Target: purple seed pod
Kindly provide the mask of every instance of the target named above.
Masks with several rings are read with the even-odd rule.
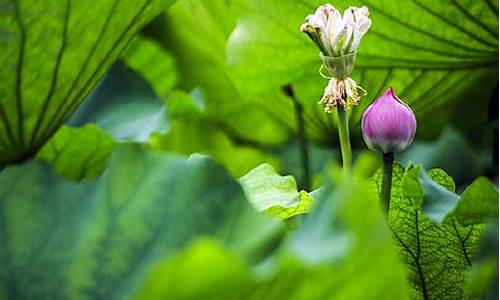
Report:
[[[404,150],[412,141],[416,130],[416,120],[413,112],[410,107],[397,97],[394,93],[391,87],[386,92],[368,107],[363,114],[362,119],[362,129],[363,137],[368,147],[373,150],[385,153],[391,153]]]

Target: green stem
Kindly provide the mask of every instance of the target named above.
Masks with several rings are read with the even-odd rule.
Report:
[[[302,188],[308,191],[310,186],[310,171],[308,151],[306,133],[305,135],[305,130],[303,114],[303,109],[302,105],[295,101],[294,100],[294,104],[296,113],[296,117],[298,124],[298,138],[300,154],[301,161],[302,167]]]
[[[288,84],[282,87],[283,91],[286,95],[290,97],[294,104],[295,116],[297,124],[297,137],[299,145],[299,149],[302,175],[301,173],[300,188],[309,191],[311,182],[310,175],[310,167],[308,151],[308,144],[306,135],[305,130],[305,122],[303,114],[303,106],[298,102],[292,89],[291,85]]]
[[[338,126],[340,144],[342,157],[344,175],[347,177],[350,177],[352,173],[352,158],[350,141],[349,132],[349,119],[346,111],[341,108],[337,108]]]
[[[383,175],[382,182],[381,197],[383,204],[384,209],[387,215],[389,211],[390,207],[391,192],[392,182],[392,173],[394,157],[393,153],[383,153]]]

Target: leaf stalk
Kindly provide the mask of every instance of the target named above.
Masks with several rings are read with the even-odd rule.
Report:
[[[390,207],[391,192],[392,182],[392,172],[394,159],[394,155],[391,151],[391,153],[382,153],[383,169],[383,173],[381,193],[381,198],[385,213],[388,215]]]
[[[350,140],[349,127],[349,118],[346,111],[344,109],[337,107],[338,128],[340,145],[341,149],[343,169],[345,177],[350,178],[352,174],[352,156]]]

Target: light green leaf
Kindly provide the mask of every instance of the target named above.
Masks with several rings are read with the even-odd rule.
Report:
[[[305,191],[298,191],[296,181],[291,175],[285,176],[280,176],[271,165],[265,163],[258,166],[240,178],[239,181],[248,199],[257,211],[264,212],[269,215],[278,217],[282,219],[286,219],[301,214],[307,213],[310,211],[314,201],[313,197]]]
[[[226,246],[241,259],[250,260],[261,255],[260,243],[281,228],[279,223],[256,213],[247,202],[239,185],[226,171],[206,157],[195,155],[187,159],[181,157],[150,152],[137,145],[128,145],[115,152],[109,167],[103,176],[94,181],[76,184],[57,175],[44,164],[35,161],[19,166],[9,166],[0,173],[0,259],[0,295],[7,299],[27,298],[34,299],[128,299],[136,293],[139,285],[155,263],[189,244],[190,240],[198,236],[207,236]]]
[[[405,172],[401,180],[402,192],[403,196],[409,199],[414,205],[415,209],[420,209],[422,206],[422,202],[424,198],[424,192],[419,181],[420,172],[421,170],[420,166],[415,166]]]
[[[475,253],[484,229],[484,225],[480,224],[468,226],[463,226],[454,218],[448,218],[441,224],[435,223],[420,210],[416,208],[411,198],[407,198],[403,189],[402,180],[405,170],[398,164],[394,164],[390,210],[389,215],[389,223],[395,239],[400,248],[401,257],[408,267],[410,274],[408,281],[413,293],[413,297],[417,299],[459,299],[464,298],[465,274],[472,264],[471,260]],[[373,178],[374,185],[379,193],[381,184],[381,173],[379,169]],[[432,171],[429,175],[433,181],[439,182],[443,177],[441,172]],[[444,187],[450,187],[450,180],[446,179],[442,182]]]
[[[499,237],[498,224],[490,224],[487,228],[476,257],[474,259],[474,264],[467,277],[467,285],[466,287],[467,299],[495,300],[498,296],[498,253]]]
[[[492,222],[497,223],[498,219],[498,206],[499,194],[497,188],[487,179],[481,176],[465,189],[454,209],[449,215],[455,217],[458,221],[464,225]]]
[[[160,17],[147,32],[154,38],[161,43],[161,45],[175,56],[180,74],[180,88],[189,91],[199,87],[203,99],[205,117],[213,122],[223,126],[226,133],[234,135],[239,139],[265,145],[274,145],[286,142],[295,126],[294,121],[293,103],[277,89],[260,97],[249,97],[244,93],[238,93],[229,75],[226,63],[226,46],[229,36],[234,28],[236,21],[232,11],[232,2],[223,0],[184,0],[178,1],[169,8],[164,17]],[[275,101],[283,101],[285,107],[270,111],[268,107]],[[286,118],[287,122],[283,123],[282,118]]]
[[[456,188],[455,180],[442,169],[438,168],[433,168],[428,171],[428,177],[432,178],[432,179],[440,185],[444,187],[449,191],[451,192],[455,192]]]
[[[365,300],[392,299],[408,299],[404,267],[399,261],[396,248],[393,244],[377,203],[365,184],[351,185],[347,183],[335,188],[329,184],[311,215],[305,216],[303,226],[295,230],[291,230],[286,240],[269,260],[253,269],[244,264],[229,251],[210,241],[202,241],[193,245],[177,257],[166,260],[151,273],[141,291],[139,299],[159,299],[194,300],[203,299],[288,300],[361,299]]]
[[[57,132],[45,145],[38,153],[37,158],[47,161],[57,172],[69,179],[76,180],[91,179],[101,174],[106,167],[110,156],[117,147],[117,144],[109,135],[93,125],[90,124],[80,128],[74,128],[63,126]]]
[[[498,272],[498,260],[494,258],[490,257],[491,258],[485,259],[473,266],[467,278],[467,299],[495,299],[499,295],[493,295],[497,293],[497,289],[493,287],[495,281],[499,281],[497,276]],[[490,297],[487,298],[483,295],[487,295]]]
[[[411,167],[411,168],[404,173],[401,183],[401,187],[402,195],[413,203],[415,209],[420,210],[430,219],[434,222],[441,223],[447,218],[451,218],[455,217],[462,225],[483,224],[498,219],[498,192],[495,186],[485,178],[479,178],[469,185],[461,196],[454,193],[455,189],[455,184],[452,178],[441,169],[431,169],[428,174],[420,171],[420,166]]]
[[[126,50],[123,56],[124,61],[126,65],[145,78],[148,83],[152,85],[157,95],[161,97],[166,96],[171,91],[175,84],[177,79],[177,72],[174,59],[171,54],[162,49],[157,43],[147,38],[137,37]]]
[[[332,183],[329,181],[322,192],[312,212],[304,217],[302,226],[297,229],[287,241],[281,254],[291,257],[317,272],[311,271],[303,276],[291,273],[299,278],[288,282],[291,295],[298,299],[408,299],[407,287],[404,282],[405,274],[404,265],[398,260],[397,249],[393,242],[376,198],[365,181],[360,180],[354,183],[345,181]],[[323,274],[319,275],[319,270],[323,270]]]
[[[178,90],[174,90],[169,96],[164,99],[164,103],[168,110],[169,116],[173,118],[178,118],[187,119],[192,118],[194,119],[199,118],[203,110],[203,103],[197,103],[194,96],[195,92],[194,92],[189,95],[184,92]]]
[[[353,111],[352,128],[358,128],[363,110],[389,86],[393,86],[397,94],[412,107],[418,120],[427,120],[419,123],[418,136],[436,136],[452,117],[456,121],[468,119],[460,124],[471,127],[480,123],[469,116],[473,112],[477,116],[486,114],[486,103],[498,78],[498,19],[496,10],[491,8],[486,1],[454,1],[410,0],[398,1],[375,0],[371,1],[337,1],[333,4],[342,10],[352,5],[369,7],[372,26],[362,41],[358,51],[356,66],[352,77],[367,90],[368,94]],[[240,93],[256,96],[291,82],[305,110],[307,123],[321,132],[311,136],[315,141],[327,143],[336,135],[331,125],[336,121],[321,112],[322,108],[317,103],[327,83],[318,73],[320,62],[318,51],[310,40],[299,29],[306,15],[312,13],[323,1],[282,0],[270,1],[265,0],[245,1],[234,0],[240,14],[239,21],[228,42],[227,56],[231,77]],[[474,105],[470,105],[470,98],[475,98]],[[282,106],[277,99],[273,106]],[[354,130],[354,134],[359,138],[359,130]],[[466,106],[472,110],[462,110]]]
[[[242,260],[238,258],[221,244],[211,240],[202,239],[194,241],[186,250],[175,256],[168,258],[156,265],[145,281],[136,298],[147,300],[156,300],[173,299],[177,300],[222,299],[237,299],[230,297],[232,293],[246,288],[253,284],[253,279],[247,267]]]
[[[106,72],[135,33],[173,1],[169,0],[125,0],[121,1],[107,0],[99,1],[71,0],[42,1],[28,0],[15,1],[1,0],[2,13],[0,29],[2,35],[0,61],[0,82],[0,163],[6,164],[27,159],[33,156],[71,115],[99,80]]]

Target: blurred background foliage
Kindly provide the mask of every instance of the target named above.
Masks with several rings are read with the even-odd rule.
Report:
[[[319,56],[314,46],[299,29],[304,17],[325,1],[277,0],[184,0],[18,1],[0,0],[0,165],[0,265],[0,299],[405,299],[414,297],[405,286],[408,271],[400,261],[373,191],[363,180],[355,186],[338,179],[339,152],[335,117],[323,113],[318,101],[327,82],[318,74]],[[498,183],[498,2],[493,0],[403,0],[336,1],[332,3],[341,10],[351,5],[368,5],[373,24],[360,46],[353,78],[369,92],[351,114],[351,132],[357,178],[370,178],[380,166],[379,157],[366,149],[359,128],[362,111],[389,86],[413,108],[419,124],[414,144],[396,158],[404,165],[421,164],[424,169],[441,168],[453,178],[459,194],[479,175]],[[490,226],[471,271],[467,273],[467,295],[493,297],[497,258],[498,227]],[[250,189],[242,176],[265,162],[265,171],[252,174]],[[309,207],[312,194],[316,200],[311,214],[289,218]],[[285,222],[256,213],[249,202],[258,210],[285,217]],[[252,188],[270,197],[273,206],[252,194]],[[278,176],[290,173],[294,178]]]

